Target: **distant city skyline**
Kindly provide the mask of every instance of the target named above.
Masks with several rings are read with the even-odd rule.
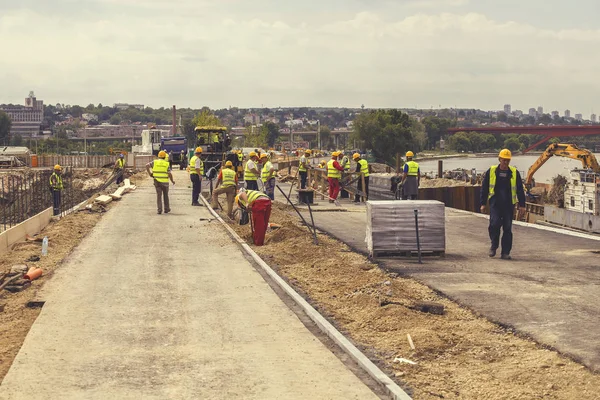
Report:
[[[386,108],[415,108],[448,107],[494,109],[510,100],[516,110],[542,105],[547,109],[575,109],[589,116],[600,86],[597,76],[600,55],[590,50],[600,43],[600,31],[595,17],[600,14],[600,3],[590,0],[579,0],[566,6],[557,0],[528,0],[526,8],[517,0],[499,2],[467,0],[371,0],[308,0],[301,2],[222,0],[151,0],[87,0],[82,7],[70,0],[28,0],[3,2],[0,18],[4,56],[0,71],[3,102],[20,102],[22,95],[32,89],[48,103],[62,102],[76,104],[124,102],[158,107],[175,104],[179,107],[255,107],[324,106]],[[34,62],[26,55],[35,54]]]

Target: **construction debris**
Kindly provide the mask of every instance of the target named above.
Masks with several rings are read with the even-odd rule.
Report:
[[[102,205],[106,205],[110,203],[113,200],[112,197],[111,197],[107,195],[101,195],[96,198],[95,201],[96,202]]]

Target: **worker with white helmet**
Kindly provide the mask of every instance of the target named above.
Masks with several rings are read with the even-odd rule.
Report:
[[[298,172],[300,176],[300,189],[305,189],[306,187],[308,174],[307,173],[310,166],[308,162],[308,160],[311,155],[311,151],[310,149],[306,149],[303,156],[302,155],[299,161],[299,167]]]
[[[486,206],[489,200],[490,219],[488,231],[491,242],[491,246],[489,252],[489,257],[494,257],[500,244],[500,233],[501,227],[503,232],[501,243],[501,258],[507,260],[511,259],[510,253],[512,249],[512,222],[515,206],[518,203],[520,217],[525,211],[525,195],[523,183],[520,174],[516,168],[509,165],[512,157],[510,150],[504,149],[499,152],[499,165],[495,165],[489,168],[485,174],[480,193],[480,199],[481,205],[480,210],[483,214],[486,210]]]
[[[403,190],[403,194],[402,198],[405,200],[409,199],[412,200],[416,200],[418,197],[418,188],[420,184],[420,171],[419,164],[413,161],[414,154],[411,150],[406,153],[406,162],[404,166],[403,172],[404,172],[402,180]]]
[[[124,178],[125,159],[123,153],[120,153],[115,163],[114,167],[114,171],[117,175],[116,184],[119,185],[123,182]]]
[[[192,206],[199,206],[203,205],[199,202],[199,198],[201,191],[202,176],[204,175],[204,163],[200,157],[202,154],[202,147],[196,147],[194,155],[190,160],[190,179],[192,183]]]
[[[62,178],[62,170],[61,166],[57,164],[53,169],[53,173],[51,174],[49,182],[53,197],[53,215],[59,215],[61,211],[61,193],[64,188]]]
[[[163,200],[164,202],[164,214],[171,212],[168,194],[169,190],[169,179],[174,185],[175,183],[171,171],[169,168],[169,162],[166,160],[167,154],[164,150],[158,153],[158,159],[150,162],[146,165],[146,169],[150,177],[154,178],[154,184],[157,196],[157,214],[162,214],[163,210]]]

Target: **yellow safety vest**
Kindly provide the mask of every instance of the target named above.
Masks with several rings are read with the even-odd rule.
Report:
[[[243,157],[245,156],[241,153],[239,153],[237,154],[239,162],[243,162]]]
[[[243,206],[245,207],[252,206],[254,202],[258,199],[262,197],[269,199],[269,198],[265,193],[258,191],[251,190],[247,190],[246,193],[248,200],[248,202],[243,201],[241,198],[239,199]]]
[[[219,138],[218,134],[214,134],[213,137],[213,143],[218,143],[220,141]]]
[[[161,159],[156,159],[158,160],[154,160],[152,170],[153,174],[153,178],[160,183],[168,183],[169,181],[168,174],[169,162],[165,160]]]
[[[349,156],[344,156],[342,160],[342,164],[344,165],[344,170],[346,171],[350,170],[350,161],[348,157]],[[364,175],[367,176],[369,175]]]
[[[117,168],[119,169],[123,169],[124,167],[125,161],[126,160],[118,158],[120,159],[117,160]]]
[[[200,158],[194,155],[190,160],[190,174],[197,174],[195,167],[196,160]],[[200,175],[204,175],[204,164],[202,160],[200,159]]]
[[[337,170],[334,166],[334,162],[337,161],[332,159],[327,164],[327,174],[328,178],[334,178],[341,179],[341,171]]]
[[[406,163],[408,166],[408,176],[418,176],[419,164],[411,160]]]
[[[302,156],[300,159],[299,170],[299,172],[307,172],[307,167],[302,165],[305,164],[306,166],[307,161],[307,160],[306,156]]]
[[[227,187],[236,186],[235,179],[236,176],[236,172],[229,168],[225,168],[223,169],[222,170],[222,187]]]
[[[369,177],[369,169],[367,160],[361,159],[357,161],[360,165],[361,168],[360,169],[361,173],[363,173],[365,177]]]
[[[511,180],[511,189],[512,203],[513,205],[518,202],[517,195],[517,169],[512,166],[508,166],[512,173]],[[495,193],[495,186],[497,177],[496,175],[496,171],[499,166],[495,165],[490,168],[489,186],[489,190],[488,201]]]
[[[263,182],[267,182],[270,170],[274,167],[270,161],[267,161],[262,169],[261,178]]]
[[[63,190],[63,184],[61,176],[53,172],[50,178],[50,185],[52,189],[57,190]],[[53,182],[53,178],[54,178],[55,182]]]
[[[256,181],[258,178],[254,173],[248,169],[248,164],[250,160],[246,163],[244,173],[244,180],[249,181]],[[256,162],[253,163],[256,165]]]

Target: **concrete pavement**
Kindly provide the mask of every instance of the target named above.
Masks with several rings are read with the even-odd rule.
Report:
[[[541,230],[531,227],[513,226],[514,242],[511,262],[497,258],[490,259],[487,254],[490,245],[487,230],[488,220],[466,213],[446,208],[446,228],[447,250],[445,258],[425,258],[421,266],[414,259],[379,259],[386,268],[414,278],[494,321],[510,326],[531,336],[540,343],[554,347],[563,353],[571,356],[595,371],[600,371],[600,299],[600,242]],[[367,253],[365,239],[366,213],[364,207],[341,203],[351,212],[313,212],[316,226],[321,230],[329,233],[361,252]]]
[[[0,399],[141,399],[230,399],[369,399],[378,397],[317,339],[271,289],[217,222],[200,221],[211,216],[205,208],[192,207],[187,174],[175,171],[176,184],[170,191],[172,214],[156,215],[155,193],[150,180],[144,181],[134,193],[126,195],[117,206],[110,210],[47,284],[44,293],[46,303],[0,388]]]

